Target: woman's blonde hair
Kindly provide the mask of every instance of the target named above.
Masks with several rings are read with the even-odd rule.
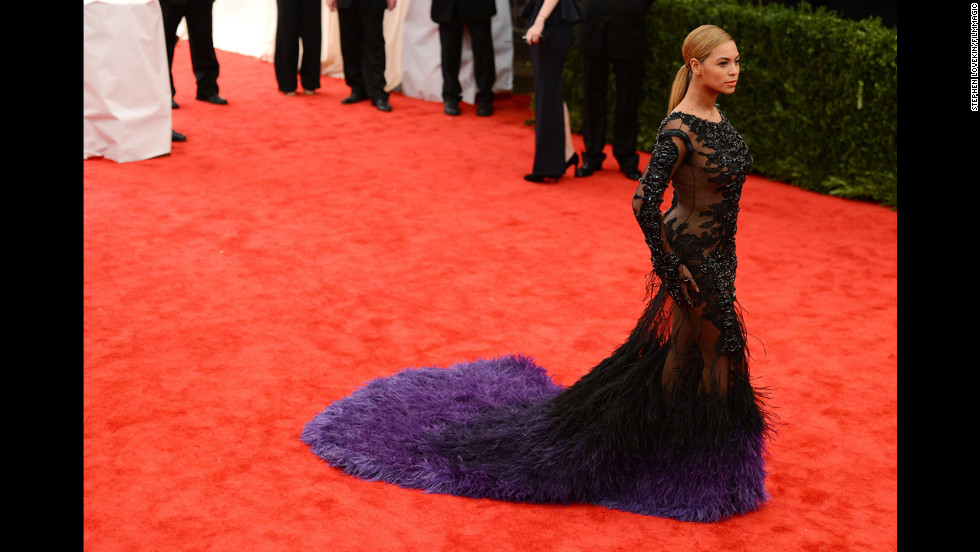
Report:
[[[729,34],[717,26],[711,25],[702,25],[689,33],[685,39],[681,49],[684,63],[679,69],[675,77],[669,101],[668,114],[676,107],[685,96],[692,78],[692,73],[689,63],[691,59],[697,59],[703,63],[708,56],[717,46],[733,40]]]

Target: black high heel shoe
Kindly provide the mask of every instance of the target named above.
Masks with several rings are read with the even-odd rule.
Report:
[[[548,180],[556,182],[564,175],[541,175],[532,173],[524,176],[525,180],[538,183],[544,182]],[[567,170],[569,166],[574,166],[577,172],[579,161],[579,157],[576,151],[567,161],[564,169]]]
[[[567,161],[565,167],[566,171],[569,167],[574,165],[576,171],[577,171],[580,159],[576,151]]]

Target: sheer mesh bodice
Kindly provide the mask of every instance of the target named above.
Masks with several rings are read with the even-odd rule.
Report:
[[[662,122],[651,160],[634,195],[633,208],[649,248],[654,269],[674,301],[672,338],[675,346],[663,376],[663,385],[669,391],[684,374],[680,373],[683,355],[700,355],[705,366],[698,383],[700,391],[726,392],[735,368],[745,348],[745,337],[736,307],[735,286],[736,265],[735,238],[741,191],[752,160],[744,141],[722,113],[720,122],[712,122],[686,113],[674,112]],[[688,289],[693,305],[686,309],[682,288],[686,286],[678,272],[681,265],[688,268],[699,292]],[[660,213],[665,191],[672,182],[673,188],[671,205],[665,214]]]

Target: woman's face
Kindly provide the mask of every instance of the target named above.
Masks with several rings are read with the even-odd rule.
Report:
[[[700,78],[703,85],[716,92],[726,94],[733,94],[739,75],[739,54],[734,41],[729,41],[716,47],[700,65]]]

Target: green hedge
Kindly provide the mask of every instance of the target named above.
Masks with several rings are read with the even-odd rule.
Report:
[[[719,103],[746,140],[755,160],[753,170],[762,175],[820,193],[874,201],[897,209],[897,31],[884,27],[878,18],[848,21],[825,9],[801,3],[794,8],[743,0],[655,0],[646,21],[650,46],[640,113],[639,149],[651,151],[658,126],[665,116],[673,77],[682,63],[681,46],[688,32],[703,24],[717,24],[734,37],[742,59],[739,87],[733,96],[719,95]],[[565,67],[566,95],[574,132],[581,132],[580,61],[577,49],[572,49]]]

